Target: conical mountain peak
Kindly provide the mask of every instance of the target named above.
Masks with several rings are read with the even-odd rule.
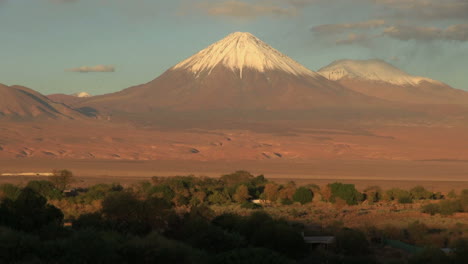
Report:
[[[352,79],[356,79],[372,81],[376,81],[398,85],[417,85],[423,81],[434,83],[438,83],[438,82],[427,78],[411,75],[380,59],[360,60],[352,60],[346,59],[336,61],[329,65],[319,70],[319,73],[325,77],[331,80]]]
[[[229,35],[223,39],[215,43],[191,57],[176,65],[171,69],[184,69],[192,72],[198,76],[204,72],[210,74],[213,69],[218,66],[223,66],[239,74],[242,79],[243,70],[251,69],[263,72],[270,70],[277,70],[298,76],[304,75],[313,77],[318,76],[318,74],[306,68],[292,59],[273,48],[250,33],[242,32],[236,32]]]

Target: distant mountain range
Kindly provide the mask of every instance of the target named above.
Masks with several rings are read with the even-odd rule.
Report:
[[[329,108],[349,109],[364,108],[398,108],[397,104],[468,104],[468,92],[455,89],[441,82],[424,77],[412,76],[381,60],[338,60],[315,73],[292,59],[276,50],[249,33],[236,32],[232,34],[172,67],[152,81],[114,93],[97,96],[91,96],[84,92],[71,95],[55,94],[45,97],[27,88],[9,87],[3,86],[2,91],[5,95],[0,104],[3,116],[48,116],[53,118],[74,116],[77,112],[67,107],[108,114],[121,113],[146,113],[162,111],[184,112],[203,111],[304,111]],[[24,94],[35,94],[28,97]]]
[[[73,119],[82,118],[83,115],[67,106],[66,105],[54,102],[41,94],[28,88],[20,86],[8,86],[0,84],[0,118],[12,120],[24,120],[47,119]]]
[[[336,81],[345,87],[357,92],[367,95],[391,101],[418,104],[468,104],[468,92],[452,88],[444,83],[423,77],[413,76],[381,60],[339,60],[319,70],[320,74],[330,80]]]
[[[383,61],[339,60],[315,73],[248,33],[234,33],[174,66],[152,81],[114,93],[96,96],[85,93],[43,95],[25,87],[0,85],[0,158],[95,159],[152,160],[158,159],[211,161],[216,160],[258,160],[275,159],[301,161],[319,159],[382,159],[389,160],[468,159],[467,149],[468,92],[455,89],[441,82],[408,74]]]
[[[47,95],[47,97],[51,100],[55,102],[62,103],[68,105],[73,105],[87,98],[93,97],[88,93],[86,92],[78,92],[80,93],[75,93],[70,95],[64,94],[55,94]]]

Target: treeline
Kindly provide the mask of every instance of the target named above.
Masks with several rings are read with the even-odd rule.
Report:
[[[52,181],[33,181],[22,187],[8,184],[0,186],[3,198],[0,205],[0,263],[221,263],[311,263],[345,263],[358,260],[362,263],[376,263],[367,241],[359,231],[354,231],[361,240],[357,240],[353,243],[346,242],[347,236],[343,236],[330,252],[312,251],[305,243],[301,232],[304,226],[273,217],[262,211],[258,211],[248,215],[225,214],[217,215],[204,203],[221,204],[230,201],[242,203],[253,197],[261,195],[267,181],[262,177],[252,177],[244,173],[238,173],[234,175],[227,175],[219,179],[199,179],[194,177],[154,178],[151,184],[146,183],[126,188],[119,185],[97,185],[67,197],[68,191],[62,190]],[[83,213],[73,219],[71,225],[66,225],[63,212],[51,204],[55,198],[69,203],[90,204],[100,200],[100,208],[91,213]],[[301,189],[297,188],[292,196],[301,197]],[[349,247],[354,247],[360,243],[360,251],[354,252]],[[347,228],[340,232],[350,232]]]
[[[458,212],[468,212],[468,190],[462,190],[461,194],[458,197],[453,191],[448,196],[446,200],[443,200],[437,203],[431,203],[426,205],[422,207],[422,212],[427,213],[432,215],[439,214],[447,216],[448,215],[452,215]]]
[[[0,263],[257,263],[379,263],[374,251],[375,244],[369,243],[379,237],[400,239],[399,235],[388,230],[375,230],[368,233],[339,226],[326,227],[321,235],[335,235],[336,241],[327,251],[312,248],[306,245],[301,234],[305,227],[299,223],[295,223],[269,215],[260,209],[268,204],[287,205],[294,203],[305,204],[317,200],[341,204],[355,205],[363,202],[374,203],[384,200],[404,203],[425,199],[441,199],[442,195],[430,192],[420,186],[407,191],[396,189],[383,191],[378,187],[370,187],[360,193],[352,184],[333,183],[321,188],[315,185],[298,186],[292,182],[283,185],[268,181],[263,175],[255,176],[243,170],[217,178],[208,178],[188,176],[172,177],[154,177],[150,181],[126,187],[116,184],[98,184],[84,189],[69,189],[74,176],[68,171],[60,171],[48,180],[32,181],[23,186],[0,184]],[[403,233],[402,239],[418,242],[426,240],[428,234],[434,232],[423,226],[415,225],[399,231]],[[468,247],[464,247],[466,240],[461,239],[455,247],[456,251],[450,259],[454,263],[466,263]],[[217,214],[211,208],[228,205],[246,208],[241,215],[234,213]],[[437,263],[433,262],[418,262],[417,257],[426,258],[417,254],[408,263]],[[465,191],[460,196],[450,195],[454,201],[463,200]],[[423,230],[425,235],[418,235],[417,230]],[[438,254],[434,249],[430,254]]]
[[[421,200],[437,200],[456,197],[456,193],[452,192],[446,197],[439,192],[434,193],[421,186],[417,186],[409,190],[395,188],[384,190],[378,186],[368,187],[360,193],[353,184],[331,183],[321,188],[314,184],[298,186],[293,182],[285,184],[280,184],[267,180],[263,175],[255,176],[245,171],[238,171],[231,174],[224,175],[219,178],[198,177],[190,176],[162,177],[153,177],[150,182],[144,182],[127,188],[141,197],[154,197],[161,198],[177,206],[219,205],[238,204],[245,208],[251,209],[260,208],[262,204],[272,204],[287,205],[295,203],[306,204],[315,200],[348,205],[355,205],[365,202],[371,204],[382,201],[397,202],[403,204]],[[50,200],[69,202],[69,208],[72,204],[91,205],[95,201],[100,201],[110,193],[121,191],[125,188],[118,184],[98,184],[85,189],[75,189],[67,193],[63,192],[70,184],[72,179],[70,171],[60,171],[50,180],[30,181],[26,186]],[[7,198],[15,199],[19,192],[19,187],[11,184],[1,184],[0,189],[0,195]],[[71,212],[71,216],[78,216],[77,212]],[[464,203],[464,198],[460,198],[461,203]],[[463,193],[459,197],[466,197]]]

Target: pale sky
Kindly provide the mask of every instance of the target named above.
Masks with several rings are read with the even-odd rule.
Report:
[[[68,94],[85,91],[95,95],[118,91],[128,87],[150,81],[177,63],[231,33],[237,31],[250,32],[275,48],[315,71],[339,59],[383,59],[410,73],[442,81],[456,88],[468,90],[468,0],[227,0],[64,0],[0,0],[0,83],[10,85],[17,84],[26,86],[45,94],[58,93]]]

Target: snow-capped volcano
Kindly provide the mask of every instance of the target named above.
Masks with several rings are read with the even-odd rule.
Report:
[[[441,82],[429,78],[411,75],[403,71],[384,61],[374,59],[372,60],[339,60],[319,70],[320,74],[330,80],[336,81],[345,87],[354,91],[370,96],[391,101],[421,104],[464,104],[468,103],[468,93],[464,91],[455,89]]]
[[[315,77],[317,73],[313,72],[277,50],[268,45],[250,33],[237,32],[229,35],[225,38],[215,43],[191,57],[174,66],[172,69],[185,69],[190,71],[197,75],[203,72],[211,73],[216,66],[222,65],[238,73],[241,79],[244,69],[249,69],[256,70],[260,72],[264,72],[268,70],[278,70],[298,76],[303,75]]]
[[[145,84],[129,88],[117,93],[92,97],[80,103],[81,107],[90,107],[114,110],[118,112],[144,112],[163,109],[180,111],[191,110],[225,109],[234,110],[249,110],[310,109],[322,106],[337,107],[367,103],[371,98],[345,88],[333,81],[328,80],[319,74],[310,70],[276,50],[249,33],[233,33],[174,66],[157,78]]]
[[[330,80],[353,79],[357,79],[382,82],[398,85],[417,85],[424,81],[434,83],[438,83],[438,82],[425,77],[413,76],[405,72],[382,60],[376,59],[369,60],[342,60],[336,61],[329,65],[319,70],[320,74]]]

